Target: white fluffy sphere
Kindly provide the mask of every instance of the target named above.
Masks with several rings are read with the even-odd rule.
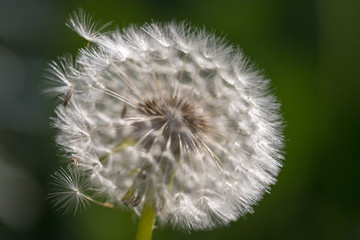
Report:
[[[282,130],[282,120],[279,114],[279,103],[268,91],[269,81],[251,70],[239,49],[228,45],[225,41],[202,29],[192,27],[185,23],[150,23],[139,27],[133,26],[123,30],[101,32],[86,14],[81,13],[70,18],[69,26],[90,42],[89,46],[80,50],[74,60],[67,56],[51,64],[48,77],[53,84],[46,90],[61,97],[62,101],[56,109],[57,116],[52,123],[58,129],[57,142],[69,158],[77,163],[72,165],[86,180],[86,184],[100,192],[107,202],[117,206],[128,206],[139,212],[147,200],[154,204],[158,220],[180,229],[195,230],[209,229],[227,224],[252,211],[252,207],[263,195],[275,181],[281,165],[283,141]],[[59,197],[56,203],[74,198],[78,203],[91,198],[84,194],[79,194],[79,189],[68,185],[68,189],[76,189],[76,197],[67,191],[67,196]],[[75,174],[66,175],[62,169],[60,177],[65,179],[64,185],[75,182],[66,180]]]

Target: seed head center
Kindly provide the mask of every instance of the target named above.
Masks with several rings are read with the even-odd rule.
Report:
[[[150,117],[151,121],[151,126],[155,129],[165,128],[165,131],[168,131],[172,133],[182,133],[188,130],[192,133],[196,133],[197,132],[205,129],[206,122],[199,112],[196,110],[195,106],[188,101],[182,98],[173,97],[171,98],[156,98],[139,104],[139,111],[146,116]]]

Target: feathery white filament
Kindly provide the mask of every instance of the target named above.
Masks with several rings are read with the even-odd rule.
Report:
[[[88,204],[88,200],[85,192],[88,187],[86,182],[80,174],[77,168],[73,168],[69,165],[66,170],[61,168],[56,172],[52,175],[54,188],[52,192],[49,194],[49,198],[56,208],[63,210],[64,213],[74,213],[74,214],[78,211],[82,211]]]
[[[191,230],[211,229],[226,224],[252,211],[252,207],[275,182],[282,160],[281,150],[283,146],[282,121],[279,111],[279,105],[274,96],[268,93],[269,81],[249,69],[246,60],[239,50],[228,45],[224,41],[202,29],[193,28],[184,23],[178,24],[174,22],[165,24],[151,23],[140,27],[132,26],[125,30],[102,33],[96,30],[88,15],[81,13],[72,17],[69,22],[72,29],[91,42],[90,46],[80,50],[73,63],[68,60],[50,64],[51,81],[60,85],[50,87],[47,91],[61,96],[63,103],[57,107],[53,125],[59,129],[57,142],[70,158],[77,158],[77,168],[82,169],[81,174],[87,174],[87,184],[99,186],[97,190],[107,197],[107,201],[117,206],[122,205],[134,208],[135,212],[140,212],[146,198],[154,201],[158,220],[170,223],[177,228]],[[75,200],[75,204],[83,204],[84,196],[73,193],[75,185],[61,169],[56,181],[64,184],[69,191],[59,191],[65,195],[56,204],[63,200],[65,205],[70,205],[70,200]]]

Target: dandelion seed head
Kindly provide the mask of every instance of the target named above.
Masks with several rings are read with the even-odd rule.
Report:
[[[91,23],[91,17],[80,11],[69,20],[70,27],[91,43],[88,47],[81,49],[73,60],[62,58],[50,65],[50,80],[53,84],[45,91],[58,96],[64,102],[55,109],[57,117],[53,119],[53,126],[58,129],[57,142],[70,159],[77,159],[77,168],[88,175],[87,185],[98,185],[97,189],[108,202],[118,206],[124,206],[140,213],[146,199],[154,202],[158,220],[179,229],[190,230],[210,229],[225,225],[252,211],[252,206],[257,203],[275,182],[281,165],[283,144],[282,119],[279,113],[280,105],[274,96],[269,93],[269,81],[254,71],[239,49],[230,45],[224,40],[205,30],[182,23],[171,22],[163,24],[152,22],[139,27],[131,25],[128,29],[102,32]],[[70,192],[65,191],[64,201],[84,199],[74,197],[81,188],[71,188],[61,169],[59,177]]]

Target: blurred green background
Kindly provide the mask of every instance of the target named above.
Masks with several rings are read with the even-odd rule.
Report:
[[[286,121],[286,160],[278,178],[278,182],[255,208],[255,213],[217,230],[187,234],[175,231],[168,227],[155,228],[153,239],[211,239],[360,239],[360,83],[360,0],[235,0],[229,1],[209,0],[205,1],[191,0],[176,1],[162,0],[104,0],[100,1],[56,0],[0,0],[0,239],[87,239],[92,240],[133,239],[136,231],[136,218],[129,212],[106,209],[92,205],[85,214],[74,216],[62,216],[51,208],[46,199],[51,173],[57,169],[61,161],[54,143],[54,130],[49,128],[49,116],[53,116],[54,101],[40,95],[41,83],[47,63],[66,52],[73,54],[86,43],[64,24],[69,14],[80,6],[105,23],[113,20],[115,25],[126,26],[130,23],[141,24],[152,19],[159,20],[186,20],[215,30],[219,34],[224,34],[231,43],[239,45],[243,50],[272,80],[274,91],[281,101],[283,114]]]

